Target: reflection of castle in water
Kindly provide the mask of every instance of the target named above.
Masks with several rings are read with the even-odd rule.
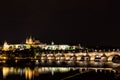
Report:
[[[39,67],[41,68],[37,67],[33,68],[35,69],[31,69],[27,67],[23,69],[21,68],[7,67],[3,67],[2,70],[3,74],[3,78],[5,78],[10,74],[18,75],[16,74],[21,75],[25,75],[26,79],[30,79],[34,76],[38,76],[40,74],[51,73],[53,76],[55,72],[61,72],[61,73],[70,71],[70,68],[66,67],[59,67],[61,68],[55,67]]]
[[[26,79],[30,79],[30,80],[34,77],[32,76],[39,76],[41,74],[51,73],[51,75],[55,75],[54,74],[59,72],[60,73],[68,72],[72,70],[73,71],[77,70],[81,73],[90,72],[88,71],[93,71],[93,70],[97,72],[98,71],[102,72],[103,71],[107,71],[116,73],[116,71],[111,68],[88,68],[74,67],[36,67],[33,69],[27,68],[29,67],[24,68],[20,68],[8,67],[3,67],[2,70],[3,78],[5,79],[8,75],[12,74],[13,75],[21,75],[21,76],[25,75]]]

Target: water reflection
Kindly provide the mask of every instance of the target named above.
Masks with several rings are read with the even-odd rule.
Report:
[[[3,77],[5,80],[7,76],[12,75],[16,75],[25,76],[25,78],[31,80],[33,77],[38,76],[41,74],[44,74],[51,73],[51,75],[54,75],[56,73],[62,73],[72,71],[76,71],[77,70],[81,73],[83,73],[88,72],[93,70],[97,72],[97,71],[101,71],[101,72],[106,70],[112,72],[117,72],[111,68],[94,68],[90,67],[92,68],[88,68],[82,67],[84,68],[80,67],[37,67],[33,68],[27,67],[23,68],[13,67],[2,67],[2,71]]]
[[[31,63],[29,64],[31,65],[27,66],[24,64],[24,66],[16,65],[15,64],[13,65],[9,65],[6,63],[5,62],[3,66],[3,63],[2,66],[0,68],[0,78],[1,76],[1,72],[2,74],[2,79],[8,79],[8,77],[12,76],[16,77],[16,75],[21,76],[19,77],[24,77],[25,80],[36,80],[33,78],[38,77],[42,76],[40,75],[45,75],[49,76],[46,74],[48,74],[52,77],[53,77],[57,74],[59,73],[59,75],[67,75],[63,73],[70,73],[70,74],[75,72],[76,74],[76,71],[81,74],[93,71],[97,73],[98,72],[105,72],[107,71],[111,73],[111,72],[113,73],[117,73],[117,70],[113,69],[116,67],[120,66],[120,64],[115,63],[111,62],[103,62],[87,61],[82,61],[74,62],[68,61],[64,61],[64,65],[63,62],[58,61],[56,62],[46,61],[48,62],[44,61],[41,61],[41,62],[37,60],[35,61],[32,63],[33,62],[29,62],[26,64]],[[46,67],[43,65],[40,64],[49,64],[49,66],[49,67],[47,67]],[[54,64],[56,65],[53,67],[51,67],[50,66],[53,65]],[[62,66],[63,67],[59,67],[58,66]],[[22,65],[24,63],[21,64]],[[41,67],[42,66],[44,67]],[[58,67],[56,67],[55,66],[56,66]]]
[[[30,79],[34,76],[38,76],[39,74],[52,73],[50,74],[54,75],[54,73],[59,72],[61,73],[70,71],[71,68],[65,67],[36,67],[33,69],[32,69],[28,67],[22,68],[8,67],[3,67],[2,70],[3,78],[5,79],[8,75],[12,74],[16,75],[20,75],[23,76],[24,74],[26,79]]]

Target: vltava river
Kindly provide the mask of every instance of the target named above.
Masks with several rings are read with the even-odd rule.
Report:
[[[49,61],[43,64],[43,62],[34,61],[36,62],[32,63],[34,62],[25,62],[27,63],[19,62],[11,64],[13,63],[9,62],[11,63],[5,63],[1,62],[0,71],[0,80],[72,80],[79,80],[77,79],[86,80],[114,80],[119,79],[119,72],[114,69],[114,68],[119,66],[120,65],[115,63],[109,62],[93,62],[95,61],[90,62],[86,62],[82,61],[74,63],[72,62],[67,62],[63,63],[57,62],[49,62]]]

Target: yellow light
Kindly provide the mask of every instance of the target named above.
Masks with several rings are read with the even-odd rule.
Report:
[[[9,68],[5,67],[4,66],[2,70],[3,72],[3,78],[7,78],[5,77],[7,76],[9,72]]]

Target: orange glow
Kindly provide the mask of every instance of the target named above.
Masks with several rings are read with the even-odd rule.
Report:
[[[5,67],[4,66],[2,70],[3,72],[3,78],[7,78],[5,77],[7,76],[9,72],[9,68]]]

